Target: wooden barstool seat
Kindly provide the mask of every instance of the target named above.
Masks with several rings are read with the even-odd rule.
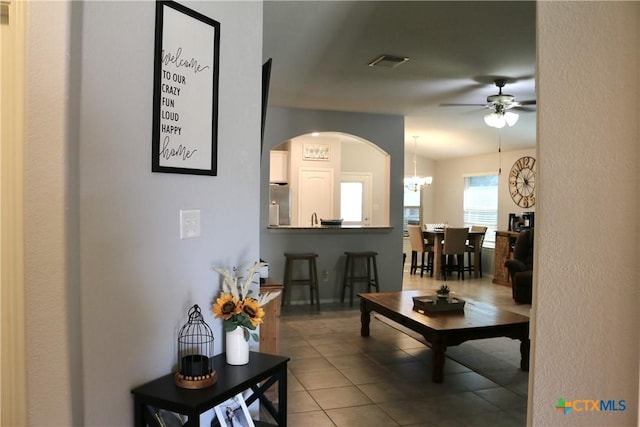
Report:
[[[379,292],[379,286],[376,260],[377,252],[368,251],[364,252],[345,252],[346,257],[341,296],[341,303],[344,303],[346,288],[350,287],[350,306],[353,306],[354,284],[359,282],[366,283],[368,292],[371,292],[371,288],[375,288],[376,292]],[[356,270],[356,260],[362,260],[364,264],[361,270]],[[356,272],[361,273],[359,276]]]
[[[284,297],[281,304],[290,304],[291,296],[291,291],[294,286],[309,286],[310,294],[310,302],[313,307],[314,301],[315,300],[318,311],[320,310],[319,286],[316,260],[318,256],[316,253],[284,253],[285,257],[285,264],[283,286],[284,284]],[[307,262],[308,276],[300,278],[294,278],[294,261],[303,262]]]

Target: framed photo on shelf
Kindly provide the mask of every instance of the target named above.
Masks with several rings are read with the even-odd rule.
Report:
[[[218,424],[222,427],[255,427],[243,397],[241,393],[237,395],[214,408],[216,415]]]
[[[303,160],[330,160],[330,146],[323,144],[303,144]]]

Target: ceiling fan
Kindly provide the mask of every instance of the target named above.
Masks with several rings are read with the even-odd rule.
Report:
[[[485,116],[484,120],[486,124],[492,127],[501,128],[507,125],[512,126],[518,121],[518,115],[507,110],[514,109],[523,109],[522,107],[536,104],[536,100],[516,101],[513,95],[503,93],[502,90],[508,80],[504,78],[494,79],[494,83],[499,89],[498,94],[488,96],[486,104],[443,103],[439,106],[481,106],[493,111]]]

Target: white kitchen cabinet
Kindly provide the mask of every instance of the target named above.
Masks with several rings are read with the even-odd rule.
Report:
[[[271,150],[270,153],[270,183],[288,183],[288,172],[289,164],[288,160],[289,156],[287,151],[281,151]]]

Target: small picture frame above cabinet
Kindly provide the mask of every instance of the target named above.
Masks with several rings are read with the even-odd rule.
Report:
[[[330,146],[325,144],[303,144],[303,160],[330,160]]]

